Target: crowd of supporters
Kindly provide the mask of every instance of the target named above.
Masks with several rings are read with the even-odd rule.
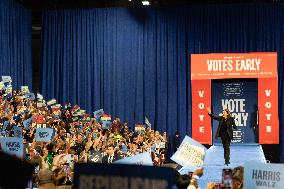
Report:
[[[159,166],[168,162],[166,157],[168,142],[168,137],[166,132],[161,134],[150,127],[146,127],[138,132],[133,131],[126,123],[122,123],[118,117],[111,121],[107,127],[101,119],[105,114],[98,116],[92,116],[86,113],[77,105],[65,104],[63,107],[59,104],[54,104],[48,105],[41,95],[27,95],[27,92],[20,90],[14,90],[7,93],[7,86],[0,90],[0,137],[19,137],[23,138],[24,148],[24,156],[21,158],[36,166],[31,180],[28,185],[28,188],[37,188],[41,189],[54,188],[71,188],[73,180],[74,168],[74,164],[77,162],[85,163],[89,162],[100,163],[112,163],[117,160],[136,155],[145,152],[151,154],[153,165]],[[203,174],[203,169],[201,168],[192,173],[181,175],[176,171],[174,177],[174,183],[176,188],[181,189],[199,189],[198,180]],[[37,141],[35,136],[37,128],[52,128],[54,132],[50,141],[46,142]],[[233,183],[232,189],[242,188],[243,176],[243,167],[238,167],[233,170],[232,179]],[[212,189],[220,187],[215,183],[208,183],[206,189]],[[178,133],[176,133],[174,142],[178,143]],[[17,128],[21,128],[20,137],[17,129]],[[24,123],[28,120],[32,120],[30,124]]]
[[[71,104],[67,104],[63,106],[57,104],[49,105],[41,96],[32,97],[20,90],[15,90],[11,93],[7,93],[7,87],[0,90],[0,137],[15,137],[17,127],[21,127],[22,131],[21,136],[16,136],[23,138],[24,148],[25,153],[23,159],[37,165],[33,181],[33,186],[47,184],[51,179],[51,174],[55,185],[59,186],[61,185],[72,184],[72,177],[75,162],[84,162],[111,163],[119,159],[136,155],[145,152],[149,152],[152,157],[153,165],[158,166],[166,162],[166,153],[168,141],[167,132],[161,133],[155,131],[149,127],[145,127],[145,130],[135,133],[134,128],[130,129],[127,123],[122,123],[120,119],[116,118],[110,122],[110,127],[105,127],[99,117],[95,118],[89,114],[87,114],[77,105],[71,106]],[[38,142],[35,137],[37,128],[52,128],[54,131],[51,142]],[[28,126],[24,124],[24,121],[32,118],[32,123]]]

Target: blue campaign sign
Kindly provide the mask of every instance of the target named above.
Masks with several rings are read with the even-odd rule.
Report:
[[[7,98],[11,97],[12,95],[12,89],[13,91],[12,85],[8,84],[6,87]]]
[[[23,156],[24,151],[23,150],[23,140],[22,138],[12,137],[4,137],[0,138],[0,150],[7,153],[11,155],[14,155],[20,158],[24,157]]]
[[[101,117],[104,113],[104,110],[102,109],[100,109],[98,110],[94,112],[93,111],[94,116],[96,119]]]
[[[50,100],[45,103],[49,106],[51,106],[57,103],[56,101],[57,100],[53,98],[53,99]]]
[[[36,141],[43,142],[50,142],[52,140],[54,132],[54,129],[50,128],[36,128],[35,139]]]
[[[156,144],[153,144],[151,147],[151,152],[155,152],[156,150]]]
[[[203,145],[189,137],[190,136],[185,136],[185,137],[182,142],[178,149],[173,155],[170,159],[183,166],[184,168],[185,166],[187,170],[193,170],[193,171],[200,167],[202,167],[204,160],[206,154],[207,148],[203,146]]]
[[[9,83],[7,82],[12,81],[11,76],[2,76],[2,81],[5,83]]]
[[[5,121],[3,124],[3,126],[2,131],[6,131],[7,127],[9,123],[9,121]]]
[[[94,139],[97,138],[99,133],[94,133],[93,136]]]
[[[111,189],[115,188],[122,189],[133,189],[137,188],[142,189],[151,189],[155,188],[162,189],[169,189],[172,187],[173,173],[173,168],[161,167],[143,166],[133,165],[111,164],[85,164],[75,164],[74,179],[74,189],[84,188],[85,189],[91,189],[95,188],[100,189]]]
[[[283,189],[284,183],[284,165],[282,164],[268,164],[252,162],[246,162],[244,165],[244,189],[272,189],[270,188],[277,189]]]
[[[62,114],[51,114],[51,117],[58,119],[60,119],[61,115]]]
[[[114,163],[117,164],[127,164],[144,165],[153,166],[153,164],[151,156],[149,152],[145,152],[131,157],[129,157],[115,161]]]
[[[151,128],[151,124],[148,118],[145,116],[145,124],[150,128]]]
[[[77,116],[73,116],[72,119],[73,122],[75,122],[79,120],[79,117]]]
[[[23,121],[24,129],[27,129],[25,130],[29,129],[32,124],[33,118],[33,116],[29,118],[28,119]]]
[[[35,94],[33,93],[27,93],[26,95],[25,93],[25,98],[28,98],[32,100],[35,100]]]
[[[22,134],[22,127],[15,126],[13,127],[14,133],[14,137],[22,138],[23,137]]]
[[[29,90],[29,86],[21,86],[21,92],[24,94],[31,92]]]
[[[9,122],[7,121],[6,120],[3,124],[1,131],[1,133],[4,137],[6,135],[8,131],[7,132],[7,127]]]
[[[88,157],[88,162],[98,163],[102,163],[102,159],[103,157],[101,152],[99,151],[95,151],[91,150]]]
[[[37,93],[37,99],[42,100],[43,100],[43,96],[39,93]]]
[[[103,120],[102,123],[104,125],[102,125],[104,129],[110,129],[111,127],[111,121],[107,120]]]
[[[257,79],[232,79],[228,80],[213,80],[212,85],[212,111],[213,115],[217,116],[221,113],[223,109],[229,109],[233,116],[238,130],[233,130],[233,138],[232,143],[253,143],[258,142],[257,135],[255,133],[258,129],[254,130],[255,126],[254,123],[257,123],[257,114],[258,94]],[[218,121],[213,120],[213,143],[221,143],[221,139],[219,137],[216,141],[215,136],[218,126]]]
[[[128,149],[126,145],[123,143],[122,142],[121,151],[123,153],[127,153]]]

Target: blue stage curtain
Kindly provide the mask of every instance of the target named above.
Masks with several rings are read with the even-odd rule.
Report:
[[[238,4],[236,5],[194,5],[186,7],[158,8],[110,8],[79,10],[46,11],[43,17],[42,82],[42,93],[49,99],[55,97],[62,103],[70,102],[74,104],[78,104],[89,112],[102,108],[114,117],[119,116],[124,121],[129,122],[132,127],[134,123],[143,123],[144,115],[148,117],[158,130],[170,132],[171,137],[176,129],[181,133],[182,137],[186,134],[191,135],[191,93],[190,70],[190,53],[203,53],[277,51],[279,56],[278,60],[279,80],[279,109],[280,125],[284,124],[283,83],[284,16],[284,4]],[[284,146],[281,138],[281,159],[284,160]],[[280,135],[284,135],[282,127]]]
[[[32,55],[31,36],[32,32],[31,17],[31,12],[18,3],[11,0],[1,0],[0,3],[0,75],[11,76],[13,81],[13,87],[19,89],[23,85],[28,85],[31,90],[32,88]]]

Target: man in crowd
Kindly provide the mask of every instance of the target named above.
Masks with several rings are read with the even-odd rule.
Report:
[[[106,152],[107,155],[102,158],[102,163],[106,163],[110,164],[119,159],[121,159],[121,157],[116,153],[115,152],[114,147],[112,146],[108,146]]]

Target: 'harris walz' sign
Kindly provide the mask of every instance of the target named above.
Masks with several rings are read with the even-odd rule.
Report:
[[[35,137],[36,141],[41,142],[50,142],[52,140],[54,131],[52,128],[37,128],[36,131]]]
[[[172,185],[173,170],[171,168],[159,167],[161,168],[147,166],[131,165],[109,164],[75,164],[74,187],[76,189],[142,189],[170,189]]]
[[[23,140],[22,138],[12,137],[3,137],[1,138],[0,139],[0,151],[2,151],[8,153],[8,154],[17,156],[18,158],[22,158],[23,156]]]
[[[284,165],[280,164],[268,164],[260,163],[248,162],[243,166],[245,167],[244,172],[244,189],[283,189],[284,183]]]

